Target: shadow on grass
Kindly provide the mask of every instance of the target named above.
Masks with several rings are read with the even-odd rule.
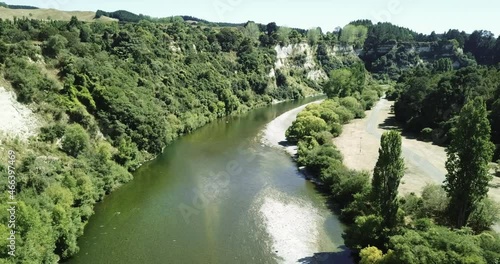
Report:
[[[316,253],[312,256],[306,257],[298,260],[298,263],[305,264],[350,264],[354,263],[354,262],[351,256],[351,252],[346,246],[342,246],[338,248],[340,252],[328,252]]]

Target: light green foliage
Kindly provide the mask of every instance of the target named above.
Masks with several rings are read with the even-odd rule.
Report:
[[[500,205],[490,198],[485,198],[476,205],[474,210],[469,217],[467,224],[468,227],[470,227],[477,232],[480,232],[490,230],[492,226],[496,224],[500,219]]]
[[[414,219],[429,218],[440,224],[445,224],[449,221],[446,216],[449,203],[449,199],[445,191],[442,186],[430,184],[426,185],[422,191],[421,197],[411,194],[405,195],[402,199],[402,208],[405,212],[406,215],[410,216]]]
[[[312,133],[319,132],[323,131],[327,129],[327,125],[325,121],[319,117],[311,116],[300,117],[293,122],[292,126],[286,131],[286,136],[289,141],[297,142],[302,139],[307,135],[311,135]]]
[[[363,106],[356,98],[352,97],[346,97],[340,99],[340,104],[345,107],[351,112],[355,114],[355,118],[361,118],[365,117],[365,112],[364,114],[365,109]]]
[[[360,264],[375,264],[380,263],[380,262],[383,258],[383,252],[377,248],[372,246],[361,249],[359,256],[360,256],[361,259],[359,263]]]
[[[258,41],[261,34],[260,30],[258,26],[255,22],[248,22],[246,26],[244,27],[243,31],[245,36],[253,40],[254,41]]]
[[[391,237],[390,242],[390,246],[393,252],[386,263],[407,263],[411,264],[424,263],[442,263],[446,264],[459,263],[484,263],[493,264],[500,260],[500,255],[498,249],[500,249],[500,239],[497,234],[489,233],[484,233],[478,236],[471,235],[469,231],[465,230],[452,231],[444,227],[435,226],[435,225],[421,221],[415,230],[405,230],[399,235]]]
[[[279,27],[277,33],[277,39],[281,45],[286,45],[290,44],[290,34],[292,31],[292,29],[288,27],[285,27],[281,26],[283,27]]]
[[[330,73],[329,77],[329,81],[325,84],[324,91],[329,98],[340,97],[345,97],[350,96],[357,92],[357,93],[361,94],[365,89],[367,85],[370,80],[368,76],[367,72],[362,63],[356,63],[348,68],[343,68],[334,70]]]
[[[356,46],[357,47],[362,47],[367,37],[368,32],[368,28],[366,26],[360,25],[354,25],[350,24],[345,26],[342,30],[340,38],[340,41],[347,44],[351,44]]]
[[[490,141],[490,126],[487,116],[486,106],[479,98],[468,102],[463,108],[460,113],[457,124],[454,129],[453,138],[450,145],[447,150],[448,159],[446,163],[446,168],[448,172],[446,176],[445,188],[450,198],[449,214],[453,225],[460,228],[466,225],[470,215],[477,207],[478,203],[482,201],[486,196],[488,191],[488,185],[492,178],[489,172],[489,162],[493,156],[494,145]]]
[[[83,23],[74,18],[70,22],[58,21],[45,22],[27,19],[0,22],[0,71],[16,92],[21,103],[33,103],[33,108],[46,123],[35,140],[19,147],[21,153],[18,158],[19,200],[24,201],[19,226],[22,231],[18,257],[12,262],[21,263],[54,263],[72,256],[79,250],[76,242],[93,211],[94,204],[115,189],[132,178],[130,173],[145,161],[157,155],[178,136],[192,131],[218,118],[243,112],[269,104],[275,99],[302,98],[304,86],[297,86],[294,81],[306,79],[303,73],[298,72],[278,89],[271,89],[273,79],[268,75],[276,60],[273,35],[266,40],[258,25],[250,22],[244,27],[225,27],[190,25],[179,18],[155,19],[134,16],[127,12],[114,13],[122,19],[142,20],[135,23]],[[328,130],[327,122],[319,119],[320,127],[310,130]],[[275,34],[278,27],[270,24],[271,35]],[[1,141],[8,149],[16,143]],[[6,256],[5,248],[1,248],[0,258]],[[6,210],[1,210],[0,218],[5,219]],[[295,38],[300,40],[301,34],[295,31]],[[6,180],[5,173],[0,170],[1,178]],[[0,234],[4,231],[0,224]]]
[[[307,38],[310,45],[316,45],[321,38],[322,34],[321,29],[319,28],[312,28],[307,31]]]

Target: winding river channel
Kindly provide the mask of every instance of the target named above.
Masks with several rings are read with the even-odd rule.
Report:
[[[281,149],[265,145],[262,139],[265,126],[283,113],[320,98],[311,98],[299,101],[283,103],[252,111],[245,115],[218,120],[178,140],[166,148],[164,153],[155,160],[144,165],[134,174],[134,180],[114,192],[97,205],[83,236],[79,240],[80,252],[67,263],[103,264],[114,263],[126,264],[134,263],[349,263],[349,254],[345,249],[341,235],[343,227],[335,215],[327,208],[326,199],[298,171],[291,157]]]

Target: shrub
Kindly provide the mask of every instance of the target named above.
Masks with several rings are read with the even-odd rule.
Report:
[[[479,203],[476,208],[472,213],[468,220],[467,226],[471,227],[475,232],[480,232],[488,230],[496,223],[500,220],[500,206],[492,200],[490,198],[486,198]]]
[[[297,142],[304,137],[308,135],[311,135],[316,132],[321,132],[327,130],[327,126],[326,122],[322,119],[314,116],[306,116],[300,117],[294,121],[291,127],[286,130],[286,136],[287,140],[293,142]]]
[[[355,118],[355,114],[345,107],[343,106],[342,106],[335,108],[334,111],[339,117],[339,120],[341,124],[346,124],[350,121]]]
[[[71,156],[76,157],[84,151],[89,145],[90,140],[89,136],[83,127],[77,124],[72,124],[67,127],[64,134],[62,141],[62,150]]]
[[[355,118],[363,118],[365,115],[364,110],[365,110],[363,106],[356,98],[352,97],[347,97],[340,99],[340,104],[345,107],[352,113],[353,113]]]
[[[433,129],[431,128],[425,128],[421,130],[420,135],[422,139],[423,140],[427,142],[433,141],[432,140]]]

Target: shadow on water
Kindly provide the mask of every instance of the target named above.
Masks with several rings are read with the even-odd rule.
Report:
[[[354,263],[351,257],[351,252],[346,246],[342,246],[338,248],[340,252],[328,252],[316,253],[312,256],[306,257],[298,260],[299,263],[304,264],[350,264]]]

